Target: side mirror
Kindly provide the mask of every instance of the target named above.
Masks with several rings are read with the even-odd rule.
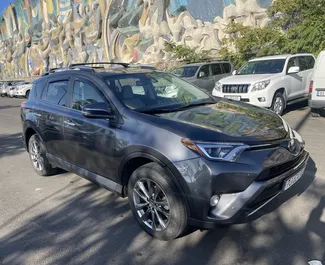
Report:
[[[290,67],[288,71],[288,74],[294,74],[299,72],[300,71],[300,67],[296,66],[292,66],[294,67]]]
[[[237,74],[237,70],[234,70],[232,73],[232,75],[236,75]]]
[[[89,104],[82,106],[82,115],[88,118],[103,119],[114,119],[115,117],[116,116],[112,114],[112,111],[109,105],[109,104],[102,102],[98,103]]]
[[[200,72],[199,74],[199,78],[201,78],[206,77],[206,76],[205,72]]]

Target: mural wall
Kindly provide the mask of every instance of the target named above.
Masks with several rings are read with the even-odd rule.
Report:
[[[75,63],[116,60],[114,61],[149,63],[153,64],[159,61],[169,59],[169,55],[164,52],[164,40],[171,40],[177,43],[187,45],[201,51],[210,51],[217,53],[220,48],[222,39],[226,36],[225,29],[228,24],[233,21],[253,26],[264,26],[269,22],[264,9],[271,4],[272,0],[17,0],[4,11],[0,21],[0,75],[7,78],[12,77],[23,77],[40,74],[50,68],[62,67]]]

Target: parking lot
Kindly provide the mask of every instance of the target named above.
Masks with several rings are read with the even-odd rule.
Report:
[[[324,144],[325,118],[310,118],[310,109],[304,104],[291,107],[284,117],[303,137],[311,157],[304,177],[287,192],[279,197],[253,217],[251,221],[229,226],[222,226],[212,231],[195,231],[172,242],[164,242],[152,239],[141,230],[133,219],[127,201],[73,174],[61,171],[58,175],[47,177],[40,177],[34,171],[20,139],[21,129],[19,107],[22,100],[5,98],[0,98],[0,210],[0,264],[20,265],[33,264],[143,264],[157,265],[159,264],[232,265],[236,264],[259,265],[283,264],[288,265],[307,265],[309,260],[320,260],[325,262],[325,175]]]

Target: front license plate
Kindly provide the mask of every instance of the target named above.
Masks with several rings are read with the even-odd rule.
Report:
[[[230,96],[226,95],[228,96],[223,96],[226,98],[232,100],[240,101],[241,99],[241,97],[239,96]]]
[[[317,94],[316,95],[320,97],[325,97],[325,90],[323,91],[316,91]]]
[[[305,171],[305,168],[302,169],[302,170],[297,173],[297,174],[290,178],[285,181],[284,184],[283,190],[285,191],[287,190],[295,184],[303,175]]]

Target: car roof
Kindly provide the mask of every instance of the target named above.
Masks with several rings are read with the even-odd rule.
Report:
[[[283,59],[287,59],[288,57],[303,56],[309,56],[313,54],[309,53],[298,53],[296,54],[289,54],[277,55],[267,56],[255,58],[251,60],[250,61],[250,62],[253,61],[271,60]]]
[[[230,62],[225,60],[226,61],[213,61],[207,62],[193,63],[187,64],[180,67],[180,68],[183,67],[195,66],[199,66],[208,64],[223,63],[229,63],[230,65]]]

